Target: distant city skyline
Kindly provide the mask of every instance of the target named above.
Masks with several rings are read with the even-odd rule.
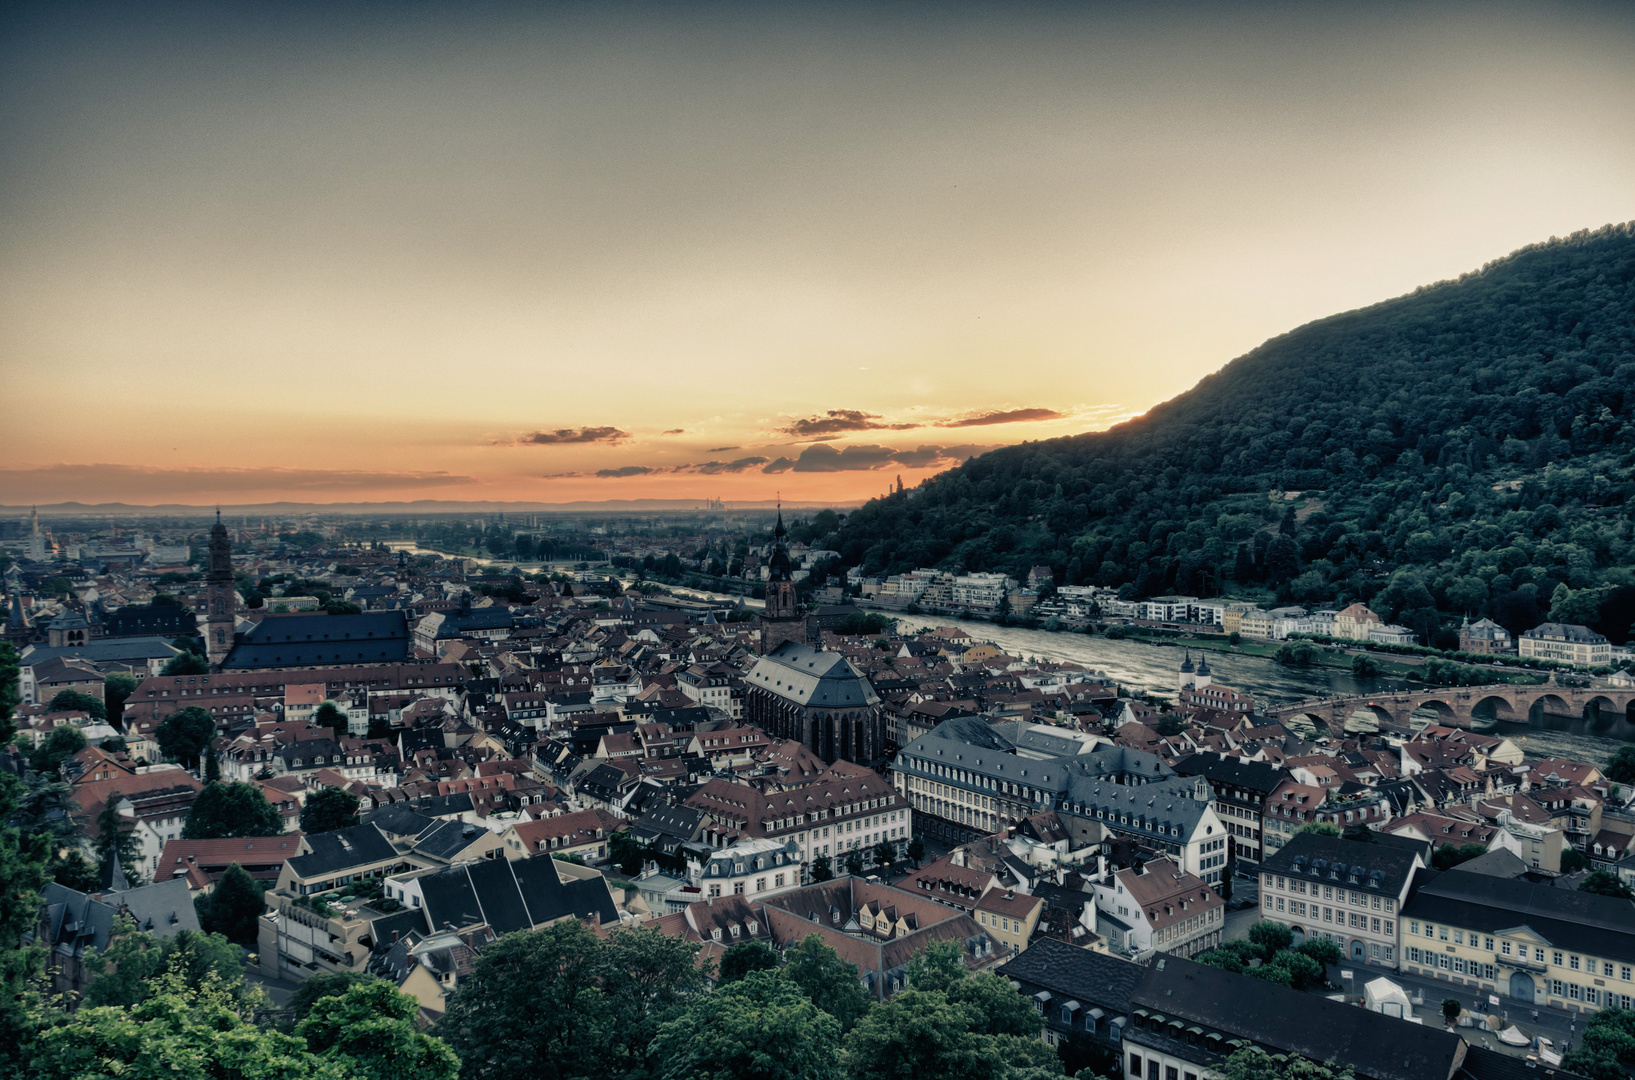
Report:
[[[0,433],[0,504],[602,500],[606,499],[861,500],[1001,445],[1104,428],[1179,393],[1272,335],[1469,271],[1522,245],[1635,216],[1635,15],[1624,5],[1271,5],[713,8],[352,7],[291,4],[275,8],[11,6],[0,25],[0,366],[9,405]]]

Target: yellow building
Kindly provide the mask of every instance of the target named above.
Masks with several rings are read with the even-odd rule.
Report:
[[[1018,953],[1026,949],[1044,908],[1044,903],[1041,898],[1004,889],[992,888],[975,905],[974,914],[979,924],[984,927],[1000,947]]]
[[[1421,888],[1402,910],[1402,968],[1409,973],[1428,976],[1528,1006],[1543,1005],[1586,1012],[1635,1006],[1635,922],[1629,901],[1537,884],[1522,878],[1505,878],[1457,870],[1442,874]]]

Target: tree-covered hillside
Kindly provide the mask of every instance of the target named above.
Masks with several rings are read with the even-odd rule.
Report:
[[[1058,584],[1099,583],[1131,594],[1246,595],[1325,605],[1360,600],[1444,643],[1462,615],[1488,615],[1516,632],[1549,617],[1595,625],[1618,643],[1630,638],[1635,614],[1635,549],[1630,526],[1635,493],[1635,228],[1634,224],[1599,229],[1527,248],[1465,276],[1375,306],[1317,321],[1266,343],[1167,403],[1109,431],[1011,447],[983,455],[904,494],[869,502],[825,540],[848,564],[891,573],[921,566],[1021,572],[1038,563],[1052,566]]]

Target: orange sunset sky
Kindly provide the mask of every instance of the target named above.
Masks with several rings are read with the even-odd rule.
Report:
[[[0,365],[7,404],[0,430],[0,504],[695,498],[858,501],[996,446],[1102,428],[1167,399],[1271,335],[1462,272],[1547,236],[1635,217],[1635,35],[1628,5],[893,5],[756,6],[291,5],[9,6],[0,29]]]

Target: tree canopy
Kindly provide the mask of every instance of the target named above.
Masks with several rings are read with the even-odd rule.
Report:
[[[208,711],[198,706],[188,706],[166,717],[154,729],[154,737],[162,753],[191,769],[197,767],[200,758],[216,734],[216,723]]]
[[[234,837],[277,836],[283,831],[283,820],[258,787],[246,782],[218,783],[207,783],[195,798],[184,823],[182,835],[184,839],[205,839]]]
[[[308,796],[300,811],[300,825],[303,832],[309,834],[320,833],[348,827],[357,824],[357,814],[360,803],[359,797],[341,788],[330,786]]]

